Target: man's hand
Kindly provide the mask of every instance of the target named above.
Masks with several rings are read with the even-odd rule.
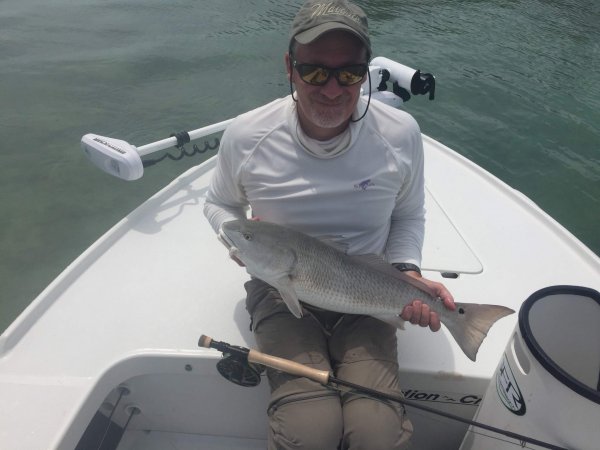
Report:
[[[440,330],[441,326],[439,315],[431,310],[429,305],[420,300],[416,299],[404,307],[400,316],[404,320],[416,325],[417,324],[423,327],[428,327],[435,332]],[[426,279],[422,277],[416,272],[407,272],[404,273],[417,279],[428,286],[434,294],[442,300],[446,308],[453,310],[456,308],[453,297],[446,287],[441,283]]]

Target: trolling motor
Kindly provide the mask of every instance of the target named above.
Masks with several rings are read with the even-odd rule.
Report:
[[[141,157],[162,150],[172,147],[182,149],[184,144],[189,142],[224,130],[234,119],[230,119],[191,131],[174,134],[168,138],[137,147],[125,141],[90,133],[83,136],[81,140],[81,147],[87,157],[96,167],[113,176],[128,181],[137,180],[143,176],[144,167],[156,163],[154,162],[142,161]],[[216,148],[205,144],[205,148],[211,149]],[[198,150],[199,154],[205,150]]]
[[[425,406],[413,401],[406,400],[403,396],[384,393],[379,391],[334,377],[330,372],[313,368],[285,359],[262,353],[256,350],[245,348],[214,340],[210,337],[203,335],[199,338],[198,346],[206,348],[212,348],[221,352],[224,356],[217,364],[217,368],[220,374],[230,381],[242,386],[249,387],[258,385],[265,366],[293,375],[307,378],[340,391],[344,387],[368,397],[395,402],[480,428],[514,439],[519,440],[522,444],[529,443],[553,450],[567,450],[567,449],[522,435],[461,417],[456,415]]]

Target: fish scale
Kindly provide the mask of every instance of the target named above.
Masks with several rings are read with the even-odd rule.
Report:
[[[427,293],[401,280],[391,277],[386,273],[382,273],[377,269],[368,265],[357,263],[354,259],[315,239],[296,243],[297,267],[291,279],[296,283],[299,299],[311,304],[318,303],[325,309],[354,314],[400,314],[405,305],[418,298],[430,304],[431,308],[438,310],[440,303]],[[320,264],[310,264],[318,258]],[[345,267],[343,273],[337,268]]]

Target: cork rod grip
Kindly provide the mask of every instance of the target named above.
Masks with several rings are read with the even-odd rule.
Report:
[[[306,377],[325,385],[329,380],[330,374],[328,371],[315,369],[308,367],[308,366],[285,359],[269,355],[251,349],[248,355],[248,361],[252,363],[256,363],[276,369],[292,375]]]

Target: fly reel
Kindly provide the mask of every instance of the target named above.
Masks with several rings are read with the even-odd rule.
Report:
[[[249,349],[228,344],[224,342],[215,341],[208,337],[203,335],[198,342],[200,347],[214,348],[222,352],[223,358],[217,362],[216,367],[220,374],[229,381],[244,387],[254,387],[261,383],[261,373],[265,370],[262,365],[251,363],[248,360]]]
[[[223,358],[217,362],[216,366],[218,371],[223,377],[232,382],[241,386],[248,387],[254,387],[261,383],[261,374],[264,369],[262,366],[250,363],[245,359],[235,354],[223,353]]]

